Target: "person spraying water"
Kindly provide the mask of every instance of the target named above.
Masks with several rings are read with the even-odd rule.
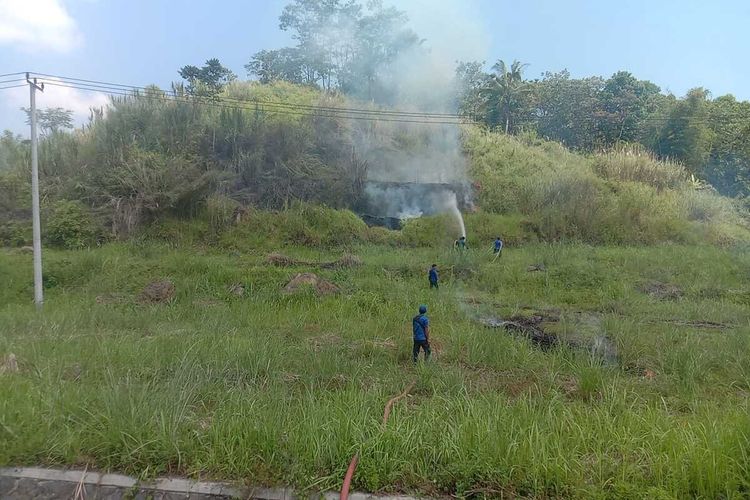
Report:
[[[454,245],[455,248],[459,251],[463,251],[467,249],[466,237],[462,235],[459,239],[455,240]]]

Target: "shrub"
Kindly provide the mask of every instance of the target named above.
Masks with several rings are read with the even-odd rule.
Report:
[[[234,221],[236,210],[241,206],[240,203],[226,196],[214,194],[207,197],[205,204],[206,206],[206,213],[210,228],[215,232],[219,232],[230,226]]]
[[[595,173],[605,179],[629,182],[640,182],[661,190],[669,188],[676,188],[685,184],[688,177],[685,168],[677,162],[658,160],[651,154],[638,145],[626,145],[615,149],[607,153],[595,155],[593,165]]]
[[[0,243],[6,246],[18,247],[31,244],[32,238],[32,229],[30,221],[23,221],[14,220],[3,223],[0,223]]]
[[[43,232],[45,242],[50,245],[71,249],[83,248],[93,243],[97,232],[93,220],[83,205],[77,202],[64,200],[54,205]]]

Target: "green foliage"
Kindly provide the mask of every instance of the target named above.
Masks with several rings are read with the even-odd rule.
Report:
[[[30,219],[26,221],[14,220],[0,222],[0,243],[5,246],[16,247],[30,245],[32,241],[32,230],[31,221]]]
[[[70,249],[79,249],[92,245],[95,241],[97,229],[88,211],[79,202],[69,201],[59,201],[53,207],[44,228],[45,243],[54,246]]]
[[[227,480],[251,476],[254,484],[337,490],[354,450],[361,455],[353,489],[433,496],[494,496],[586,498],[742,498],[747,487],[750,369],[748,252],[705,246],[612,247],[554,244],[510,245],[499,260],[475,246],[464,259],[434,247],[414,248],[362,245],[350,249],[364,261],[360,267],[329,270],[307,265],[283,268],[266,264],[266,252],[249,250],[238,255],[143,241],[111,244],[88,251],[45,251],[46,290],[44,315],[37,314],[31,301],[32,259],[16,250],[0,253],[0,356],[15,353],[21,371],[0,374],[0,466],[43,463],[53,466],[74,466],[84,456],[90,468],[150,476],[170,473],[179,462],[181,474]],[[563,347],[542,351],[525,340],[481,325],[475,318],[491,315],[505,317],[522,314],[560,317],[542,326],[566,341],[584,342],[603,334],[616,346],[617,360],[604,366],[582,349]],[[410,321],[419,303],[428,303],[433,339],[434,363],[412,367]],[[284,284],[297,273],[311,270],[343,287],[339,296],[283,293]],[[140,305],[135,298],[147,283],[167,277],[175,283],[176,297],[167,305]],[[655,280],[677,286],[684,292],[680,300],[657,300],[639,290],[641,283]],[[342,251],[291,246],[285,254],[312,261],[332,261]],[[394,404],[387,427],[381,427],[383,404],[416,379],[411,396]],[[428,290],[425,272],[433,261],[441,266],[441,289]],[[246,295],[238,297],[227,290],[234,283],[243,283]],[[544,262],[547,271],[527,272],[527,266]],[[494,217],[479,213],[468,229]]]
[[[747,223],[737,205],[709,190],[689,182],[684,168],[678,163],[659,161],[637,147],[621,147],[610,152],[585,156],[571,153],[558,144],[539,140],[529,134],[513,137],[469,128],[464,142],[465,150],[471,161],[471,173],[476,182],[479,205],[486,211],[503,214],[523,214],[523,231],[528,235],[545,241],[576,240],[594,243],[627,244],[651,244],[664,241],[725,243],[747,233]]]
[[[47,136],[61,132],[61,131],[73,128],[73,111],[58,107],[52,108],[37,109],[37,126],[43,136]],[[31,112],[30,108],[20,108],[27,114],[27,124],[31,123]]]
[[[458,107],[465,113],[490,127],[516,134],[532,131],[547,139],[560,142],[573,149],[589,152],[608,150],[637,142],[662,161],[681,163],[692,173],[711,182],[723,193],[733,196],[750,194],[750,148],[750,101],[738,102],[731,94],[711,100],[708,90],[700,88],[691,90],[682,98],[660,93],[659,87],[649,81],[639,80],[626,71],[617,72],[607,79],[596,77],[572,79],[567,69],[557,73],[545,72],[540,80],[522,80],[520,63],[509,69],[504,64],[493,66],[494,73],[485,73],[482,69],[483,63],[465,62],[457,66]]]
[[[179,75],[188,82],[187,90],[188,94],[194,95],[200,97],[216,98],[221,92],[225,85],[237,78],[232,71],[222,65],[217,58],[206,60],[206,64],[200,68],[190,65],[182,67],[179,71]]]
[[[238,202],[226,196],[214,194],[209,196],[206,200],[206,212],[211,230],[215,232],[219,232],[229,227],[237,218],[240,214],[239,210],[241,206]]]
[[[658,160],[649,152],[638,146],[620,146],[606,153],[601,153],[594,156],[593,168],[596,174],[606,179],[627,182],[640,182],[654,187],[660,190],[684,187],[688,177],[685,168],[680,164],[671,160]]]
[[[292,0],[284,9],[279,19],[281,29],[290,32],[297,43],[296,47],[259,51],[245,67],[250,75],[256,75],[263,84],[281,79],[307,85],[316,85],[325,90],[339,90],[351,96],[380,103],[392,103],[397,88],[393,83],[393,76],[401,69],[392,65],[402,52],[419,49],[419,37],[406,26],[407,19],[404,13],[393,7],[384,7],[382,2],[299,0]]]

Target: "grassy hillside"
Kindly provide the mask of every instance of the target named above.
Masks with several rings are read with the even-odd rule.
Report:
[[[504,214],[520,214],[527,220],[529,228],[545,241],[574,240],[600,244],[650,244],[667,241],[675,242],[728,244],[749,239],[747,214],[735,201],[717,194],[711,187],[694,181],[678,163],[658,161],[636,147],[626,147],[595,155],[584,155],[571,152],[559,144],[539,140],[533,137],[513,137],[472,128],[466,130],[464,144],[470,161],[472,178],[479,184],[478,204],[483,211]]]
[[[354,486],[369,491],[505,495],[667,498],[738,496],[748,491],[750,360],[750,287],[748,254],[740,249],[668,244],[646,248],[535,244],[509,248],[498,262],[478,248],[463,259],[438,247],[400,248],[393,242],[364,242],[369,230],[331,246],[322,232],[302,245],[286,219],[282,233],[271,220],[258,232],[246,226],[218,247],[147,239],[82,251],[48,251],[45,255],[46,305],[42,315],[31,307],[31,256],[13,250],[0,253],[0,354],[15,353],[21,371],[0,374],[0,464],[80,464],[147,475],[166,472],[260,483],[292,484],[299,489],[338,488],[352,453],[361,453]],[[581,346],[602,335],[614,345],[616,361],[604,364],[584,349],[565,346],[545,351],[500,329],[486,329],[476,319],[490,314],[501,318],[543,316],[543,329]],[[436,353],[433,364],[412,366],[409,321],[419,303],[429,304]],[[311,289],[288,295],[281,289],[297,272],[313,271],[342,288],[339,294],[319,297]],[[266,254],[281,249],[290,256],[312,262],[332,261],[348,251],[363,259],[362,267],[326,269],[311,264],[280,267],[267,263]],[[166,277],[174,282],[177,295],[167,304],[143,305],[136,298],[146,283]],[[417,385],[408,401],[398,404],[385,432],[379,431],[383,404],[415,378]],[[443,285],[437,293],[426,287],[426,267],[434,261],[442,267]],[[245,286],[244,297],[229,291],[234,283]],[[546,271],[528,272],[527,266],[542,264]],[[193,222],[195,233],[211,231]]]
[[[80,132],[50,134],[40,147],[44,223],[57,228],[76,226],[82,231],[67,241],[59,231],[48,238],[49,245],[86,246],[102,240],[131,237],[155,222],[173,218],[190,219],[204,213],[223,226],[237,206],[282,210],[299,201],[355,210],[363,201],[363,188],[366,177],[413,181],[419,173],[430,180],[454,178],[455,172],[444,172],[448,165],[464,163],[457,150],[460,141],[468,166],[470,181],[476,183],[478,209],[487,216],[501,215],[511,223],[507,231],[526,240],[574,241],[598,244],[652,244],[662,242],[730,244],[750,239],[746,212],[731,199],[720,197],[707,185],[692,180],[680,164],[658,161],[631,145],[593,156],[573,153],[557,143],[543,141],[531,136],[516,137],[468,126],[459,131],[451,126],[361,121],[332,116],[281,114],[259,106],[236,109],[237,99],[327,106],[333,108],[367,106],[305,87],[279,82],[267,85],[236,81],[223,91],[228,108],[194,105],[184,101],[163,101],[134,96],[114,100],[109,110]],[[9,136],[0,143],[9,164],[0,168],[0,242],[19,247],[30,242],[27,145]]]
[[[123,101],[78,136],[56,136],[66,153],[43,167],[46,302],[42,314],[32,306],[31,256],[19,249],[0,251],[0,465],[41,464],[80,465],[144,475],[168,473],[268,484],[290,484],[303,491],[338,488],[351,455],[361,455],[354,486],[365,491],[411,492],[430,495],[625,498],[743,497],[750,489],[750,340],[750,264],[747,214],[733,202],[687,176],[679,164],[660,162],[630,148],[584,156],[530,136],[512,137],[470,127],[462,130],[462,143],[476,191],[476,211],[465,215],[470,251],[460,255],[449,250],[460,228],[449,215],[409,220],[400,232],[368,227],[353,212],[363,165],[351,151],[356,138],[348,124],[332,119],[274,117],[261,113],[200,111],[174,103],[154,109],[136,99]],[[20,167],[0,173],[0,238],[7,245],[23,246],[29,239],[27,174]],[[433,328],[434,362],[412,365],[410,321],[420,303],[427,303]],[[324,97],[309,89],[282,85],[232,85],[228,92],[313,103]],[[412,130],[395,128],[375,132],[394,151],[413,154],[430,142]],[[320,296],[310,287],[287,293],[286,284],[301,272],[315,272],[339,292]],[[161,305],[142,300],[142,289],[158,279],[174,283],[175,296]],[[416,387],[381,432],[382,405],[414,379]],[[513,330],[485,327],[486,320],[512,320],[522,332],[542,333],[556,344],[544,349]],[[433,261],[441,266],[441,290],[428,290],[425,271]],[[507,244],[503,257],[494,261],[488,248],[498,233]]]

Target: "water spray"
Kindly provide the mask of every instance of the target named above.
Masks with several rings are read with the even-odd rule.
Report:
[[[458,207],[457,198],[455,193],[450,193],[448,196],[448,200],[447,205],[451,214],[452,214],[458,223],[460,227],[462,237],[466,237],[466,233],[464,221],[461,213]]]

